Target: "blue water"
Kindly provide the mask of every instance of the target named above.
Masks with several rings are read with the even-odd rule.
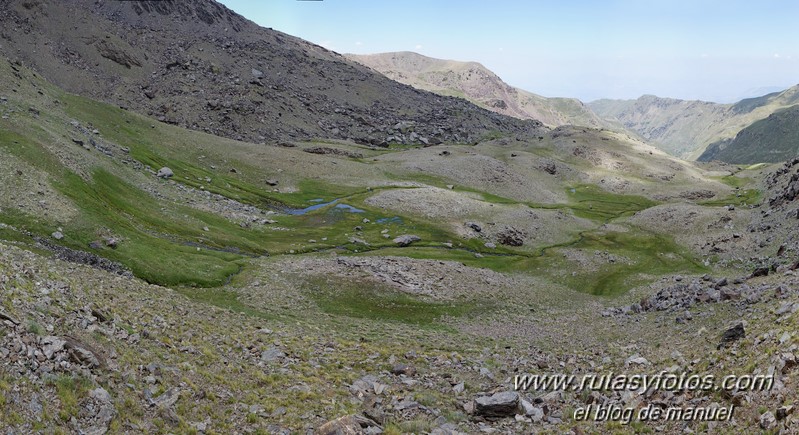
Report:
[[[352,206],[345,204],[337,204],[335,208],[338,209],[342,209],[348,211],[346,212],[355,213],[362,213],[365,211],[364,210],[356,208]]]
[[[318,202],[320,203],[301,209],[285,209],[284,212],[290,215],[303,215],[318,209],[334,204],[338,203],[339,199],[336,199],[332,201],[322,203],[323,199],[314,199],[309,202]],[[348,212],[353,213],[362,213],[365,211],[346,204],[337,204],[335,208]]]
[[[326,203],[321,203],[310,206],[303,209],[286,209],[285,212],[290,215],[303,215],[313,211],[338,202],[338,198],[334,200]]]
[[[386,224],[395,223],[400,224],[403,222],[401,217],[397,216],[393,216],[393,217],[380,218],[375,221],[376,223],[381,224]]]

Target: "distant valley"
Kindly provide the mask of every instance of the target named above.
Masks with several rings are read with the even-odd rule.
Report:
[[[608,122],[615,122],[635,132],[656,146],[673,155],[691,160],[709,160],[715,158],[725,161],[738,163],[777,162],[796,154],[799,149],[799,144],[782,141],[786,135],[770,137],[770,132],[761,131],[760,142],[738,141],[733,144],[727,144],[742,130],[780,110],[799,104],[799,86],[795,86],[784,91],[772,93],[761,97],[745,99],[733,104],[721,104],[709,102],[672,99],[647,95],[634,100],[600,100],[589,103],[588,107]],[[783,125],[795,132],[799,130],[799,126]],[[717,151],[720,147],[731,148],[722,154]],[[749,151],[739,150],[745,146]],[[745,154],[747,158],[736,158]],[[774,152],[775,148],[783,151]]]

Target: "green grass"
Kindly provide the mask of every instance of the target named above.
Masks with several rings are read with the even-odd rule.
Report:
[[[751,205],[759,203],[762,198],[762,193],[757,189],[749,189],[740,191],[723,198],[698,202],[697,204],[704,206],[713,206],[718,207],[730,205]]]
[[[706,271],[705,267],[677,245],[673,240],[666,236],[636,231],[600,233],[589,232],[584,234],[581,240],[571,247],[582,250],[590,256],[597,251],[607,252],[612,255],[626,257],[632,260],[630,265],[622,261],[601,265],[597,271],[586,272],[576,268],[569,268],[577,274],[566,274],[561,282],[574,289],[596,295],[617,295],[656,276],[673,273],[698,273]],[[546,266],[551,269],[551,263]]]
[[[306,292],[316,303],[323,312],[341,316],[370,319],[385,322],[398,322],[430,327],[439,322],[443,316],[459,317],[472,313],[483,305],[472,302],[437,302],[427,301],[396,291],[385,286],[379,286],[371,283],[333,278],[315,278],[306,283]]]
[[[729,186],[738,188],[743,187],[753,182],[752,178],[746,177],[738,177],[734,175],[727,175],[729,176],[718,177],[717,179],[725,184],[729,185]]]
[[[377,251],[380,255],[399,255],[412,258],[457,261],[471,267],[485,268],[499,272],[513,273],[522,272],[540,276],[578,291],[596,295],[611,296],[620,294],[654,276],[672,273],[696,273],[707,271],[703,265],[667,236],[654,234],[631,228],[630,232],[611,232],[585,231],[577,238],[569,242],[542,248],[536,253],[527,254],[515,253],[483,253],[481,258],[476,258],[472,250],[429,247],[388,248]],[[583,271],[576,265],[563,259],[563,249],[582,250],[590,257],[597,251],[606,252],[612,255],[629,258],[632,264],[621,262],[603,264],[597,271]],[[360,255],[373,255],[373,252]]]
[[[279,316],[259,310],[257,310],[239,301],[238,296],[234,291],[225,290],[218,288],[195,288],[179,287],[176,290],[185,296],[191,299],[219,307],[230,311],[268,320],[276,319]]]
[[[581,184],[573,186],[567,189],[567,195],[570,202],[568,207],[572,209],[576,216],[595,220],[607,220],[624,216],[655,206],[657,202],[641,196],[617,194],[605,191],[597,186]]]
[[[55,387],[57,397],[60,403],[59,419],[66,421],[78,415],[79,408],[78,403],[87,394],[92,382],[87,379],[79,376],[59,375],[49,379],[48,378],[47,383]]]

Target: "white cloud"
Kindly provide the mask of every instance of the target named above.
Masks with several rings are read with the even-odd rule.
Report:
[[[772,56],[777,59],[781,57],[779,53],[776,53]]]
[[[416,50],[419,50],[423,48],[424,47],[420,44],[417,44],[415,47]]]
[[[364,44],[360,41],[356,41],[355,44],[357,46],[361,46]]]

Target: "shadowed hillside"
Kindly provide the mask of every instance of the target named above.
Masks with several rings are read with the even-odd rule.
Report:
[[[3,27],[2,54],[21,61],[66,90],[139,111],[166,122],[213,134],[256,142],[316,137],[349,138],[365,143],[435,143],[443,141],[469,143],[496,132],[534,134],[539,124],[503,117],[454,98],[446,98],[401,85],[339,55],[289,35],[258,26],[212,0],[184,1],[117,1],[68,0],[56,2],[31,0],[0,2],[0,23]]]

